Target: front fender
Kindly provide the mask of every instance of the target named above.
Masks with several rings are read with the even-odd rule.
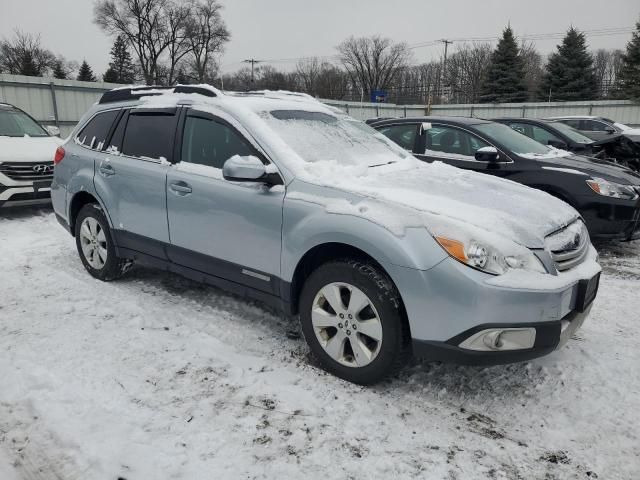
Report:
[[[360,249],[381,264],[389,264],[422,270],[430,269],[448,256],[435,241],[424,227],[407,227],[401,235],[396,228],[387,227],[382,220],[363,218],[352,214],[329,213],[323,205],[302,200],[287,198],[285,202],[283,216],[283,247],[281,273],[283,280],[291,281],[298,264],[305,254],[315,247],[323,244],[334,243],[344,244]]]

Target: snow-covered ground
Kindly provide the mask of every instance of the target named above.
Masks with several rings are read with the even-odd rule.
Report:
[[[73,239],[59,226],[50,210],[13,210],[0,215],[0,479],[182,479],[297,478],[562,479],[571,478],[638,479],[640,463],[640,242],[601,247],[604,270],[600,294],[585,326],[563,350],[529,363],[487,368],[414,363],[398,377],[374,388],[357,387],[323,373],[309,356],[295,324],[263,307],[170,274],[135,267],[123,280],[104,284],[86,274],[77,256]]]

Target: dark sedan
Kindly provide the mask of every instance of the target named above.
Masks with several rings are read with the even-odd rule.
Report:
[[[420,159],[428,162],[439,161],[458,167],[498,176],[542,190],[567,202],[579,211],[585,220],[592,237],[630,239],[640,238],[640,175],[628,169],[614,165],[608,162],[580,156],[550,148],[500,123],[472,118],[456,117],[422,117],[418,118],[390,119],[374,122],[370,125]]]
[[[594,140],[586,136],[564,123],[557,120],[548,120],[521,118],[497,118],[492,121],[502,123],[542,144],[569,151],[580,155],[589,156],[612,161],[635,170],[640,170],[640,144],[636,144],[627,137],[620,134],[613,134],[602,140]]]

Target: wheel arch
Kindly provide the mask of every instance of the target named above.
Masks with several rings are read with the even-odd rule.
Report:
[[[72,236],[75,236],[75,225],[78,214],[84,205],[94,203],[98,204],[102,208],[109,223],[111,223],[107,213],[97,196],[94,194],[85,190],[81,190],[74,194],[69,203],[69,213],[68,211],[69,226]]]
[[[362,249],[346,243],[336,241],[323,243],[316,245],[308,250],[299,260],[294,270],[292,280],[288,287],[288,292],[285,292],[285,297],[289,297],[291,308],[291,312],[296,315],[299,311],[299,302],[302,289],[306,280],[312,272],[320,266],[330,261],[345,258],[369,262],[379,269],[381,273],[385,275],[393,285],[397,292],[401,302],[401,308],[404,319],[409,325],[401,293],[391,275],[377,259]]]

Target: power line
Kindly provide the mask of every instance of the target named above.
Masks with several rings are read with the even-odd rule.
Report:
[[[334,55],[314,56],[315,55],[285,58],[266,59],[260,60],[250,59],[221,66],[224,67],[242,63],[252,63],[252,71],[255,64],[260,63],[291,63],[313,59],[330,60],[337,60],[340,56],[335,54]],[[612,35],[619,35],[632,33],[636,29],[629,27],[611,27],[607,28],[595,29],[579,31],[587,37],[596,37]],[[522,40],[551,40],[564,38],[566,31],[562,32],[538,33],[518,35],[518,38]],[[448,43],[457,42],[490,42],[499,40],[501,36],[489,36],[485,37],[458,37],[447,39]],[[435,39],[408,45],[409,50],[438,46],[443,43],[443,39]]]

